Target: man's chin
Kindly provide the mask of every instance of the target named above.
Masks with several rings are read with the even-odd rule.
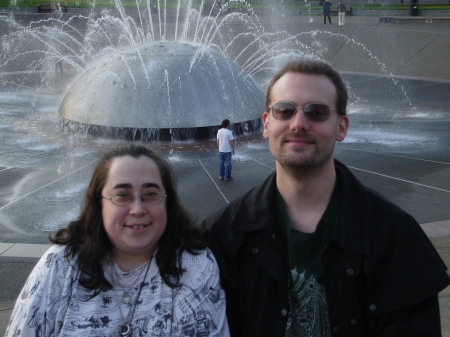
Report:
[[[314,167],[315,166],[315,162],[311,157],[307,156],[300,156],[290,155],[287,157],[280,157],[278,161],[281,165],[287,168],[299,168],[297,169]]]

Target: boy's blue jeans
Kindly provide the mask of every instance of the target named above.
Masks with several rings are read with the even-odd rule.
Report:
[[[219,176],[221,177],[225,176],[225,179],[229,179],[231,178],[232,164],[232,152],[219,152]]]

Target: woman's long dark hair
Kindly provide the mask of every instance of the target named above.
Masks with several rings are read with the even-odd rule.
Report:
[[[181,255],[185,250],[192,254],[199,250],[205,249],[207,245],[207,234],[196,226],[191,216],[181,205],[178,197],[174,175],[170,165],[163,155],[141,144],[129,144],[114,148],[105,154],[95,169],[88,188],[81,213],[78,219],[69,223],[68,227],[61,229],[49,240],[53,243],[67,245],[67,251],[66,258],[69,259],[78,253],[77,263],[81,273],[79,281],[87,290],[94,290],[94,296],[98,295],[103,289],[111,289],[112,285],[105,279],[102,263],[106,257],[111,253],[113,246],[104,228],[102,217],[101,194],[106,182],[112,160],[118,157],[129,156],[136,158],[144,156],[154,161],[158,167],[167,196],[166,200],[167,226],[158,244],[158,253],[155,260],[165,283],[171,287],[177,287],[184,270],[181,264]]]

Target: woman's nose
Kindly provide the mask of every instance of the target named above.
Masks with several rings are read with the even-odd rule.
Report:
[[[143,204],[142,198],[140,195],[136,195],[130,204],[131,206],[130,213],[136,215],[141,214],[146,212],[146,208],[144,202]]]

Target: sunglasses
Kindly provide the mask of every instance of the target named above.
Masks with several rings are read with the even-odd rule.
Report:
[[[271,110],[272,114],[275,119],[285,121],[289,120],[297,113],[297,109],[303,109],[305,117],[312,122],[322,122],[326,121],[329,117],[331,111],[335,111],[334,109],[330,109],[329,106],[323,103],[310,103],[303,107],[298,107],[294,104],[290,102],[284,101],[279,101],[269,107],[267,111]]]

